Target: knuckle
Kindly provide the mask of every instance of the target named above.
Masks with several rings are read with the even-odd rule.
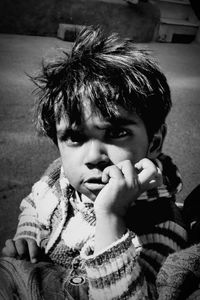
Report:
[[[30,244],[34,242],[34,240],[32,238],[28,238],[26,239],[27,243],[31,243]]]
[[[156,166],[154,166],[156,165],[152,166],[152,174],[156,177],[157,177],[158,173]]]
[[[4,247],[3,248],[1,251],[2,254],[5,255],[7,251],[7,249],[8,248]]]
[[[110,170],[112,166],[110,166],[106,167],[103,171],[103,173],[107,173],[105,174],[109,173]]]
[[[13,243],[13,240],[12,239],[8,239],[5,241],[5,245],[8,246],[12,243]]]
[[[24,242],[24,239],[18,239],[15,241],[14,242],[17,247],[19,247],[24,244],[25,240]]]
[[[152,163],[148,158],[144,158],[140,160],[142,161],[141,162],[145,165],[150,165]]]
[[[162,176],[162,173],[159,167],[157,167],[157,171],[158,175]]]
[[[25,253],[26,252],[25,241],[24,239],[18,239],[20,240],[16,240],[15,244],[18,254],[21,255]]]
[[[35,256],[38,250],[38,248],[37,244],[35,240],[31,239],[28,244],[29,252],[31,256]]]
[[[37,248],[37,244],[35,240],[31,239],[28,241],[28,244],[31,249],[31,250],[35,250]]]
[[[128,165],[132,165],[131,161],[127,159],[127,160],[124,161],[124,164]]]

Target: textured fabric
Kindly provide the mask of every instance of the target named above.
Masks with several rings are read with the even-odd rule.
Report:
[[[140,196],[133,207],[129,211],[126,218],[128,231],[125,236],[97,255],[93,254],[94,245],[95,217],[92,201],[80,201],[77,193],[73,190],[63,172],[60,159],[53,162],[39,181],[33,187],[31,194],[23,200],[20,207],[21,213],[15,239],[32,237],[40,247],[44,248],[46,255],[57,265],[66,269],[72,268],[68,282],[70,287],[70,279],[77,281],[83,279],[84,283],[82,287],[88,284],[88,299],[153,299],[157,297],[155,286],[156,276],[163,262],[169,254],[186,247],[187,243],[187,232],[182,221],[181,214],[175,203],[175,193],[181,188],[181,180],[177,169],[169,157],[161,155],[155,163],[161,168],[164,178],[164,183],[160,188],[149,191]]]
[[[75,300],[79,299],[84,300],[88,299],[87,285],[83,286],[73,286],[68,283],[68,279],[70,275],[70,270],[62,267],[58,265],[47,262],[41,262],[34,264],[23,260],[19,260],[12,258],[0,258],[0,300],[5,300]]]
[[[90,288],[90,294],[91,298],[100,300],[107,299],[149,299],[146,281],[142,269],[137,261],[137,260],[141,247],[137,238],[133,233],[128,232],[120,240],[113,244],[97,255],[90,255],[94,247],[86,244],[84,248],[82,249],[81,258],[87,261],[85,265]]]
[[[200,293],[200,244],[196,244],[188,248],[170,255],[169,255],[161,269],[158,275],[157,282],[158,291],[159,295],[159,300],[175,300],[179,299],[182,300],[186,299],[190,300],[199,299]]]
[[[191,244],[198,244],[200,241],[200,194],[200,184],[198,185],[197,185],[187,197],[184,202],[183,209],[183,214],[184,218],[188,224],[190,229],[190,236],[189,234]]]

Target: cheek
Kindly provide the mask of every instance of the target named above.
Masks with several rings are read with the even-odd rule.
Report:
[[[108,150],[108,155],[113,164],[116,164],[124,160],[131,160],[131,159],[133,155],[133,151],[130,150],[132,149],[121,147],[110,146]]]
[[[110,149],[109,150],[109,156],[111,160],[114,164],[116,164],[124,160],[129,160],[134,164],[143,158],[144,158],[147,156],[148,150],[148,143],[144,142],[145,143],[131,144],[125,147],[113,147]]]
[[[77,190],[79,190],[80,180],[80,169],[79,167],[73,159],[66,159],[68,160],[62,159],[62,162],[64,170],[65,175],[67,178],[70,184]]]
[[[67,148],[59,145],[59,149],[61,157],[62,163],[66,177],[67,177],[70,183],[71,184],[76,188],[77,183],[79,180],[79,174],[80,169],[79,162],[75,154],[75,152],[70,149]]]

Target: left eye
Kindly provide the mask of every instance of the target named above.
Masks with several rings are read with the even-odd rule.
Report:
[[[125,136],[130,135],[130,132],[126,129],[114,128],[112,129],[111,129],[107,132],[106,137],[109,138],[118,138],[127,137]]]

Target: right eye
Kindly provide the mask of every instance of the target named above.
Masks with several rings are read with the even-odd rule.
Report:
[[[73,146],[78,146],[84,143],[86,139],[85,135],[83,135],[85,134],[79,131],[69,130],[70,131],[66,131],[64,135],[61,138],[60,136],[60,141],[66,143],[68,144],[66,145]]]
[[[115,139],[121,139],[131,135],[130,129],[129,131],[127,128],[120,128],[114,127],[116,128],[112,128],[108,130],[106,134],[108,138]]]
[[[85,138],[83,134],[79,132],[75,132],[75,131],[71,133],[68,137],[67,141],[72,144],[76,145],[81,144],[83,144],[85,140]]]

